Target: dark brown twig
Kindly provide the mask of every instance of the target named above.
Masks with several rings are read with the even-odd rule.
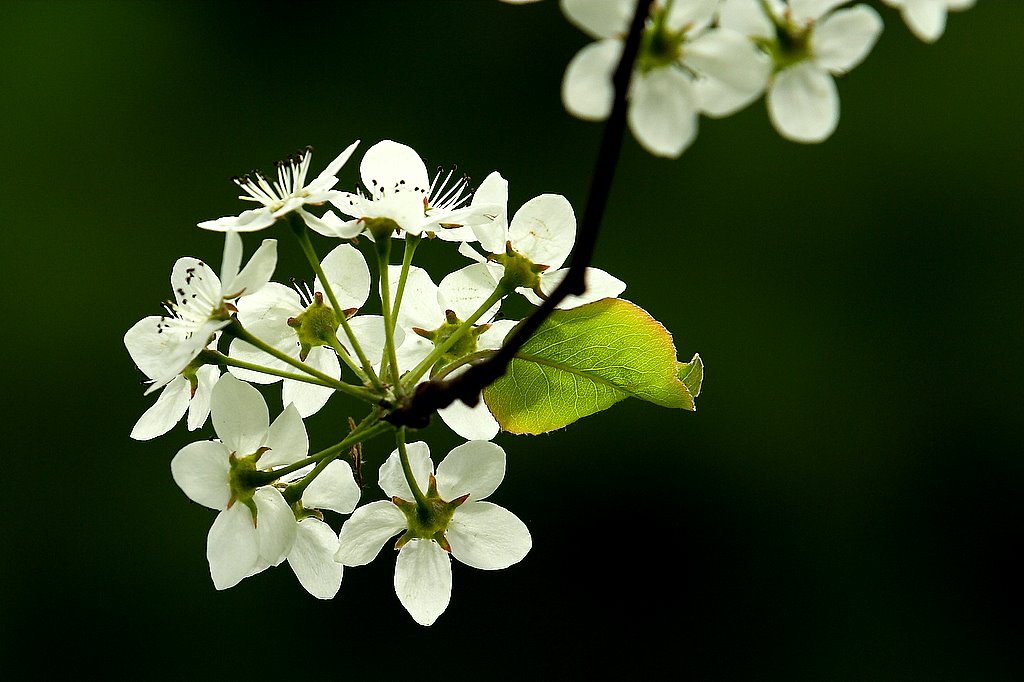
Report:
[[[646,20],[653,0],[639,0],[620,60],[613,77],[614,95],[612,110],[605,125],[586,206],[568,271],[562,282],[537,309],[520,324],[498,352],[487,360],[471,366],[467,371],[450,380],[422,382],[408,400],[383,418],[394,425],[421,428],[427,425],[432,414],[459,399],[470,406],[477,405],[482,390],[502,376],[515,355],[562,301],[570,294],[579,295],[585,292],[585,272],[593,257],[599,231],[617,165],[627,120],[627,95],[634,66],[639,50]]]

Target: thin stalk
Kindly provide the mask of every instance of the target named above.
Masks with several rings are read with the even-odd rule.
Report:
[[[362,429],[358,427],[347,436],[344,440],[317,453],[284,467],[270,471],[261,471],[255,472],[255,485],[265,485],[273,482],[281,477],[299,470],[312,464],[316,464],[328,458],[333,459],[342,452],[357,444],[393,429],[392,425],[382,422],[377,422],[371,426],[367,426]]]
[[[379,396],[365,388],[351,385],[334,378],[273,347],[247,331],[235,317],[228,326],[224,328],[224,332],[242,340],[258,348],[264,352],[324,382],[335,390],[371,403],[379,402]]]
[[[425,513],[430,513],[430,506],[427,500],[414,477],[405,442],[405,427],[398,429],[396,433],[396,440],[403,472],[419,508]]]
[[[204,350],[201,354],[201,358],[211,364],[232,366],[261,373],[311,384],[333,388],[334,384],[329,383],[313,376],[293,373],[240,360],[224,354],[218,351]]]
[[[390,366],[390,371],[392,378],[392,384],[398,392],[402,390],[399,381],[397,357],[394,342],[394,320],[391,307],[389,275],[388,271],[390,252],[391,238],[389,237],[374,245],[377,255],[383,316],[385,329],[385,350],[386,358]]]
[[[410,268],[414,253],[422,238],[420,235],[407,235],[404,246],[402,267],[395,295],[392,311],[392,317],[393,321],[397,321],[399,312],[405,289]]]
[[[383,390],[381,382],[357,340],[337,299],[323,270],[308,235],[308,230],[302,220],[293,214],[289,215],[292,228],[306,257],[322,285],[338,320],[346,335],[362,366],[364,372],[376,389]]]

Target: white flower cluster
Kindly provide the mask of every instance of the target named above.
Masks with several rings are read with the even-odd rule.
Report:
[[[718,118],[738,112],[764,94],[771,123],[784,138],[805,144],[825,141],[837,128],[840,108],[835,78],[847,73],[864,60],[880,35],[884,23],[878,13],[865,3],[849,6],[850,0],[655,0],[651,6],[629,90],[628,125],[636,138],[651,154],[676,158],[695,140],[700,115]],[[560,0],[561,10],[571,22],[597,41],[581,49],[567,66],[562,85],[562,99],[567,111],[580,118],[601,121],[609,116],[613,99],[612,74],[618,63],[637,0]],[[973,6],[975,0],[884,0],[899,10],[914,34],[926,42],[935,42],[944,30],[947,10],[962,10]]]
[[[381,420],[388,408],[401,402],[432,375],[457,373],[499,347],[517,321],[499,318],[503,299],[517,291],[537,305],[557,286],[577,234],[571,204],[561,195],[545,194],[528,201],[508,219],[508,182],[495,171],[472,193],[467,179],[440,172],[431,180],[419,155],[406,145],[385,139],[366,150],[360,165],[361,187],[350,192],[337,189],[337,174],[359,144],[350,145],[314,181],[306,182],[312,152],[308,149],[278,164],[276,181],[258,173],[235,180],[245,199],[260,207],[198,225],[226,235],[220,275],[197,258],[180,258],[171,270],[172,301],[165,303],[165,315],[143,318],[124,335],[126,349],[160,396],[138,421],[131,436],[142,441],[167,433],[188,412],[188,429],[201,429],[211,414],[215,439],[197,441],[181,449],[171,463],[172,478],[192,501],[219,511],[207,538],[207,555],[214,587],[224,589],[286,560],[308,593],[327,600],[339,590],[344,567],[368,563],[389,538],[399,535],[394,589],[416,622],[429,625],[445,610],[451,593],[450,556],[479,569],[500,569],[520,561],[531,548],[530,534],[523,523],[506,509],[485,501],[505,476],[505,452],[491,441],[500,427],[481,399],[474,408],[458,403],[440,411],[441,419],[468,442],[454,449],[434,470],[426,443],[404,443],[404,433]],[[243,269],[241,233],[266,229],[287,218],[313,269],[312,279],[288,286],[271,281],[277,262],[277,240],[265,240]],[[316,414],[338,392],[363,400],[371,412],[338,443],[311,455],[304,419]],[[353,468],[339,456],[358,452],[362,442],[382,433],[395,433],[398,447],[381,467],[378,483],[389,499],[357,507],[362,492]],[[452,242],[473,262],[436,282],[411,260],[419,243],[431,241]],[[624,283],[593,267],[587,273],[588,291],[561,303],[566,308],[621,294]],[[253,385],[281,384],[281,413],[271,422],[264,394]],[[316,255],[306,228],[336,241],[322,261]],[[336,533],[325,520],[324,511],[351,516]],[[398,238],[406,249],[400,265],[390,262],[390,246]],[[364,313],[372,290],[379,296],[380,312]],[[366,255],[375,263],[378,281],[375,287]]]

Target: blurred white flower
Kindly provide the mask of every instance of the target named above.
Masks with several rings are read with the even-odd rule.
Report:
[[[839,98],[833,76],[847,73],[864,59],[875,43],[882,29],[882,20],[876,11],[867,5],[832,11],[847,0],[727,0],[723,0],[719,12],[719,25],[752,37],[772,59],[775,68],[768,85],[767,100],[768,112],[773,125],[782,136],[796,142],[811,143],[823,141],[833,133],[839,121]]]
[[[922,41],[932,43],[938,40],[945,30],[947,10],[960,11],[972,8],[975,4],[975,0],[882,0],[888,5],[900,10],[902,18],[913,33]]]
[[[466,565],[486,570],[507,568],[523,559],[533,545],[530,533],[521,519],[502,507],[482,500],[495,491],[505,474],[505,453],[498,445],[483,441],[471,441],[453,449],[439,465],[435,478],[427,444],[421,442],[409,443],[407,450],[412,471],[419,487],[427,492],[431,514],[420,514],[402,469],[398,451],[394,451],[379,471],[379,485],[392,500],[374,502],[358,508],[343,526],[339,535],[340,544],[336,559],[347,566],[365,565],[377,555],[389,538],[404,532],[396,547],[399,551],[393,583],[399,600],[418,624],[430,625],[444,612],[450,600],[452,586],[451,555]]]
[[[696,137],[699,113],[717,117],[729,115],[749,104],[763,91],[769,72],[769,62],[747,37],[728,28],[712,26],[719,0],[682,0],[675,2],[653,2],[629,91],[628,123],[634,135],[647,150],[659,156],[678,157]],[[636,0],[561,0],[561,8],[569,20],[598,41],[583,48],[569,63],[562,83],[562,99],[567,110],[578,117],[590,120],[603,120],[610,114],[614,93],[611,77],[620,59],[627,30],[636,6]]]

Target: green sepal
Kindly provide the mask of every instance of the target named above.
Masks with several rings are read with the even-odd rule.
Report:
[[[300,360],[304,361],[313,347],[322,346],[338,346],[336,332],[340,324],[339,315],[348,315],[348,311],[342,311],[337,314],[329,305],[325,304],[322,293],[316,292],[312,303],[304,312],[297,316],[288,319],[287,323],[295,332],[300,344]]]

